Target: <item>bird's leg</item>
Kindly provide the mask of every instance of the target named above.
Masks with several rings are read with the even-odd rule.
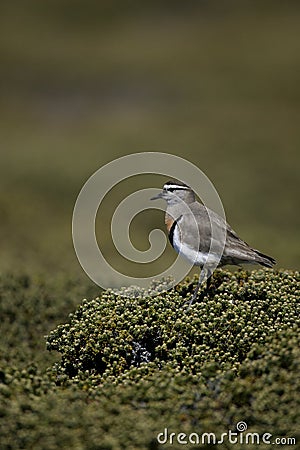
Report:
[[[191,300],[189,302],[189,307],[191,306],[194,301],[197,297],[199,289],[201,284],[200,279],[200,275],[199,278],[198,283],[195,289],[194,290]]]
[[[189,307],[190,307],[197,297],[200,286],[205,278],[207,278],[207,285],[206,290],[207,290],[210,284],[210,275],[211,277],[210,271],[209,271],[205,268],[203,268],[200,273],[197,286],[196,287],[193,293],[193,295],[189,303]],[[208,275],[208,279],[207,277]]]
[[[209,270],[208,272],[208,276],[206,282],[206,291],[209,291],[211,284],[212,278],[211,280],[212,274]]]

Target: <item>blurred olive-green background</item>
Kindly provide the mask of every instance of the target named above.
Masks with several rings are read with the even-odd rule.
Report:
[[[220,194],[229,223],[249,243],[276,258],[280,267],[299,268],[300,258],[298,186],[300,130],[300,3],[295,1],[243,1],[153,2],[35,1],[2,1],[0,14],[1,86],[1,130],[0,201],[1,233],[0,269],[47,273],[51,278],[63,273],[76,277],[86,277],[77,261],[72,243],[71,224],[73,206],[83,184],[92,173],[106,163],[120,156],[141,151],[163,151],[184,157],[198,166],[212,181]],[[162,213],[137,218],[133,232],[138,247],[147,248],[149,230],[162,225]],[[134,188],[160,186],[163,179],[154,177],[137,177],[133,184],[128,183],[111,195],[111,204],[117,203]],[[107,253],[113,245],[106,230],[103,235]],[[100,213],[108,221],[109,207]]]

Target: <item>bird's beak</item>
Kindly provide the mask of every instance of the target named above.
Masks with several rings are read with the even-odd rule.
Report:
[[[163,198],[163,193],[161,192],[155,196],[151,198],[150,199],[150,200],[154,200]]]

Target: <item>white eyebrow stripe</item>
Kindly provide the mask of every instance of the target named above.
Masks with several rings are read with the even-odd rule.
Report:
[[[174,185],[176,184],[172,185],[168,184],[169,185],[164,185],[164,188],[168,190],[169,189],[184,190],[190,190],[190,188],[188,187],[183,186],[179,185]]]

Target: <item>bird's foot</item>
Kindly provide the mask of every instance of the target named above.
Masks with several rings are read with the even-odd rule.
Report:
[[[199,284],[199,281],[194,291],[191,299],[187,302],[186,302],[188,305],[187,311],[189,310],[193,303],[197,300],[197,302],[201,302],[203,301],[205,297],[210,296],[212,286],[211,285],[211,278],[208,278],[207,280],[205,289],[202,290],[198,296],[199,289],[201,285],[201,281]]]

